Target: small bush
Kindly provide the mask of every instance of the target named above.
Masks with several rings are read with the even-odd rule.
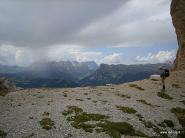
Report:
[[[0,90],[0,96],[4,96],[3,97],[7,95],[8,93],[8,91],[6,91]]]
[[[130,99],[131,97],[127,95],[121,94],[118,93],[117,96],[119,96],[123,98],[127,98]]]
[[[97,103],[97,101],[95,100],[91,101],[94,103]]]
[[[53,121],[49,118],[45,117],[47,118],[43,118],[40,122],[40,126],[41,124],[42,128],[48,130],[53,128],[55,124],[54,125],[54,121]]]
[[[124,113],[135,114],[137,111],[135,109],[128,107],[120,106],[116,106],[117,108],[118,109],[124,112]]]
[[[83,101],[83,99],[75,99],[78,101]]]
[[[139,102],[146,105],[153,106],[151,104],[146,102],[146,101],[142,99],[140,100],[136,100]]]
[[[165,99],[171,100],[174,99],[167,94],[163,92],[158,92],[157,95],[162,98]]]
[[[139,90],[144,91],[145,89],[141,87],[136,84],[129,84],[130,87],[133,87]]]

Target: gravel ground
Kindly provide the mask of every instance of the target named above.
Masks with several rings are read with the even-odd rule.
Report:
[[[185,108],[185,105],[179,101],[185,100],[185,84],[183,76],[185,76],[183,71],[183,75],[179,75],[179,72],[174,72],[171,77],[167,79],[166,93],[174,98],[172,100],[164,99],[158,96],[157,93],[161,91],[161,86],[159,81],[145,80],[122,84],[109,86],[89,87],[74,88],[52,89],[47,88],[35,89],[26,89],[10,93],[4,97],[0,97],[0,130],[7,132],[7,138],[66,138],[70,137],[75,138],[109,138],[110,136],[104,133],[97,133],[94,130],[92,133],[86,132],[82,129],[76,129],[70,125],[66,118],[62,113],[70,105],[74,105],[82,108],[85,112],[102,114],[110,117],[109,120],[116,122],[127,122],[133,126],[137,130],[141,131],[149,136],[158,136],[152,128],[147,128],[139,119],[136,114],[142,115],[146,121],[150,121],[164,131],[173,131],[176,129],[181,129],[181,125],[179,124],[178,120],[174,114],[170,112],[170,108],[177,107]],[[44,111],[49,113],[49,118],[54,121],[55,127],[49,130],[44,130],[38,122],[42,120]],[[121,111],[116,108],[117,105],[135,108],[134,109],[138,112],[135,114],[129,114]],[[167,127],[163,128],[157,125],[166,119],[167,120],[172,120],[175,126],[172,128]],[[137,84],[137,86],[141,87],[145,90],[140,90],[134,87],[130,87],[130,84]],[[137,101],[143,99],[152,106],[147,105]],[[172,87],[175,82],[180,88]],[[176,134],[169,134],[169,137],[176,137]],[[121,95],[126,95],[131,98],[121,97]]]

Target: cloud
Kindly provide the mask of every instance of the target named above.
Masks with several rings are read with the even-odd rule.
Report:
[[[103,54],[100,52],[88,51],[83,48],[83,47],[76,45],[53,45],[55,46],[50,46],[48,50],[48,59],[50,60],[54,60],[58,61],[63,60],[70,60],[82,62],[87,61],[94,61],[98,62],[99,59],[103,57]]]
[[[0,48],[0,64],[5,65],[12,65],[27,66],[36,61],[40,60],[59,61],[74,61],[83,62],[90,61],[94,61],[99,64],[103,63],[110,64],[118,64],[123,63],[123,55],[120,53],[114,53],[107,55],[101,52],[91,51],[89,51],[80,46],[76,45],[54,45],[49,47],[47,51],[43,52],[46,53],[45,56],[41,56],[44,58],[36,57],[34,55],[34,51],[30,50],[27,48],[18,47],[10,45],[1,45]]]
[[[1,46],[0,47],[0,64],[4,64],[2,65],[8,64],[15,65],[16,61],[15,60],[16,51],[15,53],[16,49],[17,48],[7,45],[8,46],[3,45]]]
[[[1,45],[0,48],[0,64],[5,65],[20,65],[25,66],[30,64],[31,62],[32,64],[32,55],[27,49],[13,46],[11,45]]]
[[[106,54],[103,50],[99,51],[93,51],[92,48],[98,48],[103,49],[104,47],[109,48],[133,47],[138,47],[158,45],[167,45],[176,42],[176,36],[171,21],[169,10],[171,0],[159,0],[155,1],[151,0],[143,0],[142,2],[139,0],[115,0],[117,1],[109,0],[90,0],[92,1],[84,0],[64,0],[60,1],[56,0],[49,1],[49,0],[26,1],[16,0],[12,1],[2,0],[0,4],[0,45],[1,49],[0,56],[0,64],[11,64],[26,65],[37,60],[44,59],[57,61],[62,60],[69,60],[86,61],[93,60],[99,63],[104,61],[109,64],[114,63],[116,64],[120,62],[123,63],[128,59],[123,58],[121,54],[113,50]]]
[[[163,63],[171,61],[173,61],[175,58],[176,53],[175,50],[171,50],[173,51],[159,51],[159,52],[155,54],[150,53],[149,52],[147,56],[137,56],[136,58],[136,62],[139,63]]]
[[[60,44],[69,43],[75,38],[77,33],[83,28],[89,24],[98,20],[118,9],[120,6],[127,2],[127,0],[124,1],[120,0],[115,1],[109,0],[104,0],[100,1],[96,0],[91,1],[83,0],[69,0],[71,1],[66,0],[60,1],[56,0],[48,1],[50,0],[25,1],[16,0],[14,1],[9,1],[3,0],[0,4],[0,37],[1,35],[0,43],[2,44],[6,43],[17,46],[28,47],[44,47],[56,44]]]
[[[113,12],[104,18],[92,23],[88,26],[83,29],[79,34],[78,40],[80,40],[87,45],[95,45],[100,44],[104,46],[120,47],[143,46],[152,46],[150,45],[169,43],[176,41],[176,39],[173,27],[171,23],[171,17],[169,12],[170,4],[170,0],[160,0],[156,1],[146,0],[142,1],[136,0],[131,0],[117,10]]]
[[[126,46],[149,45],[154,43],[174,41],[174,31],[171,23],[171,19],[169,11],[170,5],[170,0],[159,0],[155,1],[151,0],[143,0],[142,2],[139,0],[118,0],[114,1],[110,0],[102,0],[100,1],[96,0],[92,1],[82,0],[77,1],[73,0],[69,1],[65,0],[61,1],[56,0],[52,1],[44,1],[40,0],[27,2],[28,1],[9,1],[3,0],[0,4],[0,44],[9,44],[17,46],[38,48],[39,47],[45,47],[57,44],[64,45],[64,44],[73,45],[82,45],[86,47],[102,46],[114,46],[121,45]]]
[[[123,55],[120,53],[113,53],[113,54],[106,56],[102,59],[101,58],[100,63],[111,64],[119,64],[123,63]]]

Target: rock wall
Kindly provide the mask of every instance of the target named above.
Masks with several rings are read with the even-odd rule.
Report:
[[[177,52],[175,63],[175,69],[178,70],[185,70],[185,0],[172,0],[171,7],[171,11],[172,21],[176,31],[177,37],[179,48]]]

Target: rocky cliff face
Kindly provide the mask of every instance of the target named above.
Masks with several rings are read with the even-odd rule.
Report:
[[[175,69],[178,70],[184,70],[185,68],[185,0],[172,0],[171,7],[171,11],[172,21],[174,26],[176,30],[177,37],[179,48],[176,56],[175,65]]]

